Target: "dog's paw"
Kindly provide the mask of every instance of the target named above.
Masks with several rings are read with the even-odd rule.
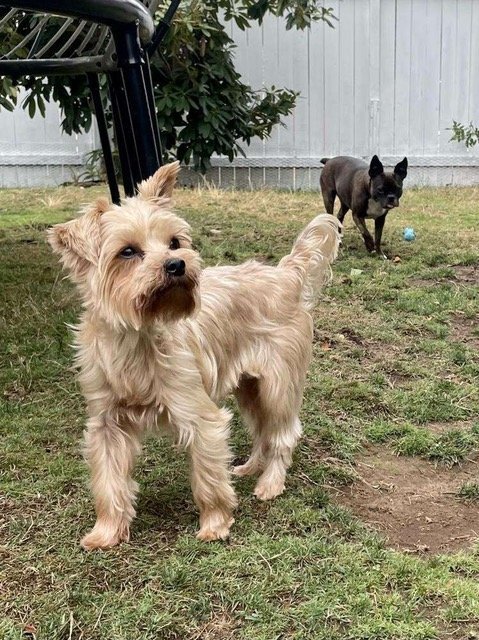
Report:
[[[224,540],[228,539],[230,532],[230,528],[234,522],[234,518],[225,516],[222,512],[212,512],[206,516],[205,516],[200,519],[201,527],[196,535],[197,539],[207,542],[218,540]]]
[[[253,493],[259,499],[264,501],[273,499],[284,492],[285,486],[284,482],[270,483],[260,482],[256,486]]]
[[[80,542],[83,549],[89,551],[97,549],[108,549],[120,543],[120,542],[129,540],[129,527],[126,525],[120,528],[101,522],[97,522],[91,532],[84,536]]]

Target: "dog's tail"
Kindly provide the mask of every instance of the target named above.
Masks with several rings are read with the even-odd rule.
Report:
[[[298,273],[302,281],[303,289],[303,300],[308,310],[313,308],[318,294],[322,287],[329,283],[332,275],[330,266],[337,256],[340,240],[340,234],[341,224],[335,216],[324,213],[314,218],[303,230],[295,241],[292,251],[280,261],[279,267],[293,269]]]
[[[324,158],[320,159],[320,162],[324,165],[331,159],[329,158]]]

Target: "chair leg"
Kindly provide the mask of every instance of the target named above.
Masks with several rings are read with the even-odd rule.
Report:
[[[162,150],[161,139],[159,131],[158,122],[156,115],[156,107],[154,97],[154,90],[151,71],[150,56],[147,55],[146,63],[143,68],[143,72],[149,104],[150,116],[153,126],[154,137],[160,166],[163,164]]]
[[[134,140],[137,151],[141,179],[145,179],[151,176],[161,165],[161,160],[156,138],[153,121],[155,117],[152,92],[148,80],[145,83],[145,66],[148,62],[140,46],[137,31],[137,26],[133,24],[119,29],[112,29],[118,60],[118,67],[121,72]]]
[[[107,176],[112,202],[119,205],[121,200],[116,177],[114,164],[111,147],[106,120],[100,93],[99,83],[97,74],[89,73],[87,75],[93,102],[97,123],[100,138]]]
[[[147,48],[148,53],[151,57],[158,48],[166,35],[176,12],[180,4],[180,0],[172,0],[166,12],[163,17],[159,22],[152,39]]]
[[[126,197],[134,197],[136,184],[141,181],[141,175],[139,169],[139,163],[137,151],[134,140],[128,104],[125,98],[124,89],[120,72],[116,71],[108,74],[109,90],[114,124],[121,168],[124,189]]]

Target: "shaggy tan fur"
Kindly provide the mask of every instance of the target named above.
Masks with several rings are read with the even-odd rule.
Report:
[[[138,197],[125,199],[120,207],[101,200],[83,212],[81,217],[49,229],[49,241],[80,290],[84,308],[75,336],[81,386],[87,401],[89,417],[85,434],[85,455],[90,467],[97,522],[81,542],[85,549],[106,548],[128,539],[130,524],[134,516],[137,487],[131,473],[145,433],[154,430],[168,431],[190,454],[192,492],[200,513],[200,540],[224,539],[228,536],[236,500],[230,477],[229,412],[217,405],[228,393],[235,393],[244,419],[254,440],[250,460],[233,470],[236,475],[260,474],[254,493],[260,500],[271,499],[283,492],[286,473],[302,428],[298,416],[311,351],[312,331],[311,309],[315,294],[330,277],[330,264],[336,256],[339,242],[338,221],[328,214],[319,215],[302,231],[291,252],[275,268],[252,261],[238,266],[201,269],[200,256],[192,249],[189,225],[170,210],[170,199],[179,169],[178,162],[163,167],[138,187]],[[185,263],[176,274],[166,271],[172,259]]]

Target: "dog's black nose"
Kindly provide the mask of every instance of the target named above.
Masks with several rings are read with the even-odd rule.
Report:
[[[185,263],[183,259],[170,259],[165,262],[165,269],[168,274],[175,276],[180,276],[184,275],[185,271]]]

